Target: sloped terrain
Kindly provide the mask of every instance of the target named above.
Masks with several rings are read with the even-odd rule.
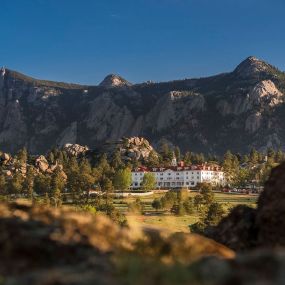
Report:
[[[67,143],[86,145],[92,150],[106,141],[115,141],[124,137],[140,136],[146,138],[155,146],[163,139],[186,150],[220,154],[229,149],[238,152],[247,152],[252,146],[260,150],[270,147],[285,148],[285,107],[284,103],[285,81],[285,74],[274,67],[253,57],[249,57],[238,66],[234,71],[207,78],[189,79],[160,83],[145,83],[133,85],[121,77],[114,75],[107,76],[99,86],[85,86],[37,80],[3,68],[0,73],[0,148],[6,151],[14,152],[25,145],[33,153],[44,153],[51,146],[61,146]]]

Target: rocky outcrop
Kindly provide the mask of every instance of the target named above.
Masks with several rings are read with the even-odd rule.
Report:
[[[254,133],[259,130],[260,126],[261,128],[262,118],[262,114],[259,112],[252,114],[246,119],[245,126],[245,130],[249,132],[250,133]]]
[[[4,165],[5,164],[11,159],[11,156],[7,153],[2,153],[1,156],[1,161]]]
[[[149,141],[142,137],[131,137],[129,138],[123,138],[120,140],[114,141],[110,141],[101,146],[96,149],[96,152],[109,154],[110,157],[114,157],[115,153],[119,153],[122,160],[125,161],[135,160],[143,162],[148,162],[150,155],[154,156],[158,156],[158,155],[152,146]]]
[[[86,146],[82,146],[77,144],[65,144],[62,149],[63,150],[70,155],[73,156],[77,157],[81,155],[83,155],[90,149]]]
[[[44,158],[46,157],[42,155],[40,156],[35,160],[35,164],[38,169],[42,172],[46,172],[48,170],[49,166],[49,164],[46,158]]]
[[[261,106],[262,108],[273,107],[282,104],[284,101],[284,96],[276,87],[274,83],[270,80],[264,80],[266,81],[262,81],[255,86],[252,90],[249,95],[249,103],[253,105],[254,106]]]
[[[63,165],[59,164],[56,160],[55,164],[49,164],[49,163],[45,157],[46,156],[41,155],[35,159],[35,166],[39,173],[40,172],[45,173],[52,174],[56,171],[60,171],[59,172],[61,176],[64,180],[67,180],[67,176],[65,172],[63,170]]]
[[[9,154],[3,152],[0,158],[0,164],[3,175],[4,174],[9,177],[13,177],[16,173],[20,173],[23,177],[26,177],[27,171],[28,168],[32,168],[34,170],[35,174],[39,173],[43,173],[52,174],[56,171],[59,171],[60,174],[65,181],[67,178],[67,176],[63,170],[63,165],[59,164],[56,160],[55,164],[49,164],[45,156],[41,155],[35,158],[33,162],[25,162],[18,160],[16,156],[14,157]]]
[[[142,160],[147,161],[151,153],[153,153],[157,156],[156,152],[155,152],[153,147],[150,144],[145,138],[133,137],[131,138],[127,138],[123,139],[123,142],[119,149],[123,158],[127,159],[131,159]]]

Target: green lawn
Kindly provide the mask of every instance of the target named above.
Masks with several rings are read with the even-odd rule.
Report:
[[[140,200],[144,203],[144,211],[148,214],[144,215],[133,215],[127,213],[128,203],[134,202],[136,198],[132,197],[121,199],[115,199],[114,202],[115,207],[121,211],[127,214],[128,219],[130,223],[138,224],[144,226],[151,226],[163,228],[170,230],[174,232],[189,232],[189,225],[194,223],[198,221],[198,215],[196,214],[189,216],[175,216],[168,213],[158,213],[152,208],[151,204],[153,199],[162,197],[166,194],[162,193],[161,193],[146,197],[142,197]],[[251,207],[255,207],[258,196],[256,195],[242,195],[230,193],[215,193],[215,197],[217,202],[225,204],[227,208],[231,208],[235,206],[240,204],[247,205]],[[189,197],[194,197],[199,193],[195,192],[191,192]]]

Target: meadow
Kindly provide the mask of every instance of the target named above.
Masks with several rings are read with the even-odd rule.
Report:
[[[131,197],[120,199],[114,199],[114,205],[117,209],[126,214],[129,223],[136,224],[143,226],[164,228],[171,231],[176,232],[189,232],[189,225],[196,223],[199,219],[197,212],[192,215],[177,216],[172,214],[167,211],[157,211],[153,208],[151,204],[154,199],[163,197],[164,193],[156,193],[150,196],[140,198],[140,199],[144,206],[144,215],[134,214],[128,213],[128,204],[133,202],[137,199],[135,197]],[[256,207],[258,195],[245,195],[230,193],[225,193],[215,192],[215,199],[218,203],[222,203],[228,211],[229,210],[238,205],[246,205],[252,207]],[[197,194],[197,192],[189,192],[190,197],[195,197]]]

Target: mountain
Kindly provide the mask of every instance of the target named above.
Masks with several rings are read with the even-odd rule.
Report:
[[[260,150],[264,150],[269,147],[285,149],[285,106],[284,102],[285,86],[285,74],[273,66],[254,57],[249,57],[232,72],[220,74],[212,77],[171,81],[171,82],[131,84],[120,76],[108,75],[99,86],[86,86],[34,79],[5,68],[0,69],[0,150],[14,152],[25,145],[32,153],[43,153],[53,146],[62,146],[67,143],[87,145],[92,149],[102,145],[106,141],[115,141],[123,137],[141,136],[146,138],[156,147],[163,141],[179,146],[182,150],[220,154],[224,153],[227,149],[243,153],[249,151],[253,147]]]
[[[114,87],[131,86],[131,83],[130,83],[126,80],[123,78],[119,76],[114,74],[111,74],[106,77],[105,78],[100,84],[100,86],[105,87],[110,87],[110,88]]]

